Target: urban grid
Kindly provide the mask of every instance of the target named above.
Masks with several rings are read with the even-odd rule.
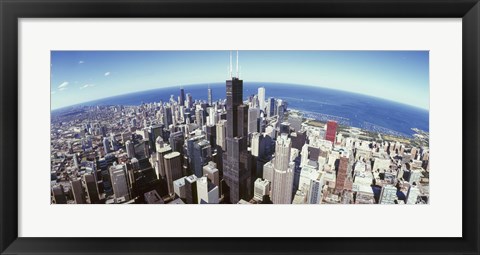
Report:
[[[198,100],[184,88],[180,88],[178,95],[172,95],[168,102],[145,103],[140,105],[79,106],[51,117],[51,204],[427,204],[429,199],[429,134],[416,128],[414,137],[403,137],[346,126],[334,120],[323,121],[305,117],[300,111],[289,109],[287,101],[280,98],[266,97],[268,91],[263,87],[258,87],[258,93],[244,100],[243,83],[239,76],[237,51],[236,72],[232,66],[232,55],[230,54],[230,77],[225,83],[226,93],[224,99],[213,101],[211,88],[207,89],[208,101]]]

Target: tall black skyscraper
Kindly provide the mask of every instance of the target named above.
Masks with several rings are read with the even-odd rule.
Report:
[[[236,203],[241,199],[251,199],[251,178],[250,167],[251,157],[247,150],[247,137],[244,133],[243,125],[238,122],[243,122],[245,114],[245,110],[248,114],[248,108],[243,104],[243,81],[238,78],[238,52],[237,55],[237,77],[232,76],[232,79],[226,81],[226,95],[227,99],[226,106],[227,114],[226,151],[223,155],[223,174],[225,182],[228,187],[229,199],[231,203]],[[230,74],[232,68],[230,56]]]
[[[185,100],[185,93],[183,88],[181,88],[180,91],[180,100],[179,104],[182,106],[184,106]]]

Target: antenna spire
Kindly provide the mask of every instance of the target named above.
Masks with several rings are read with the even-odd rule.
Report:
[[[237,49],[236,67],[236,75],[238,79],[239,77],[239,63],[238,65],[239,58],[239,54]]]
[[[229,73],[231,79],[232,77],[232,68],[233,70],[232,65],[232,53],[230,50],[230,66]]]

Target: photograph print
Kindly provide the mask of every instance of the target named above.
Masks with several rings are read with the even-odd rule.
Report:
[[[365,51],[239,50],[233,49],[212,51],[193,50],[177,51],[51,51],[51,143],[50,204],[317,204],[384,204],[409,206],[429,203],[429,51]]]

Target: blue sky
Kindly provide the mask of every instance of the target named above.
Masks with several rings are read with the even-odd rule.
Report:
[[[275,82],[311,85],[365,94],[414,106],[425,109],[429,109],[429,51],[239,51],[240,78],[247,82]],[[55,109],[92,100],[139,91],[172,86],[182,86],[199,83],[214,83],[223,82],[227,79],[230,51],[51,51],[51,108]]]

